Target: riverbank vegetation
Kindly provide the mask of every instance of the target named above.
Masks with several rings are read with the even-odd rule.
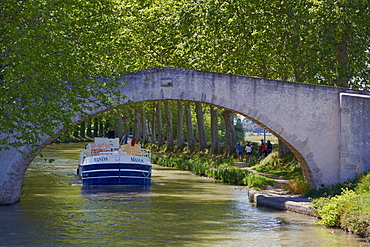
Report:
[[[175,153],[153,153],[152,162],[160,165],[179,168],[178,169],[190,171],[198,175],[209,177],[214,179],[221,180],[226,183],[238,185],[243,185],[252,186],[257,190],[267,185],[273,185],[275,181],[264,176],[241,169],[235,165],[235,160],[233,157],[225,158],[208,155],[204,153],[197,153],[191,154],[185,151],[179,152],[179,150]]]
[[[367,238],[370,242],[370,171],[366,175],[359,177],[355,180],[346,182],[340,186],[339,184],[335,185],[331,192],[337,191],[337,188],[342,187],[341,193],[336,195],[318,198],[313,200],[313,206],[317,215],[322,220],[318,223],[320,224],[332,227],[339,227],[348,231],[359,235],[362,237]]]
[[[272,153],[258,163],[254,163],[251,168],[257,171],[280,176],[290,180],[285,189],[291,193],[300,194],[305,194],[309,189],[309,187],[305,180],[299,163],[293,153],[291,153],[283,158],[279,158],[278,152],[275,148]]]
[[[295,156],[291,154],[283,158],[278,158],[278,153],[275,149],[270,155],[258,162],[257,161],[251,162],[251,168],[261,172],[281,176],[290,179],[290,181],[285,189],[293,193],[302,194],[306,197],[314,197],[313,206],[317,217],[321,219],[318,224],[325,225],[329,227],[338,227],[370,240],[370,171],[367,175],[356,177],[358,178],[342,183],[338,183],[329,187],[318,190],[310,190],[307,184],[304,180],[300,166]],[[184,149],[173,152],[163,152],[164,148],[153,155],[153,163],[176,168],[193,172],[198,175],[218,179],[231,184],[252,186],[257,189],[261,189],[267,185],[273,185],[274,181],[264,176],[238,168],[235,164],[237,159],[235,154],[227,158],[212,156],[206,152],[200,153],[192,153],[188,152]]]

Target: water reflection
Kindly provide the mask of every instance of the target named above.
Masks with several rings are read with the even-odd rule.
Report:
[[[150,193],[151,191],[151,186],[132,185],[128,185],[126,186],[81,186],[81,191],[82,195],[87,196],[95,196],[103,198],[130,197],[135,197],[140,195],[141,194]]]
[[[192,175],[191,173],[170,168],[154,166],[151,187],[110,187],[88,188],[77,186],[75,172],[80,144],[59,144],[49,146],[43,153],[48,158],[53,157],[57,162],[49,164],[41,159],[35,160],[26,175],[21,203],[8,207],[0,207],[0,246],[94,246],[98,245],[111,246],[361,246],[366,244],[355,239],[356,237],[342,232],[314,225],[315,219],[305,216],[255,207],[248,202],[248,197],[245,189]]]

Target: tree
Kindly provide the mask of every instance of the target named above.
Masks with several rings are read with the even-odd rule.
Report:
[[[199,2],[186,2],[186,8],[181,9],[180,27],[184,38],[192,68],[267,78],[359,88],[369,88],[369,60],[370,30],[368,20],[370,12],[370,5],[364,0],[346,1],[283,1],[275,0],[249,1],[245,0],[237,1],[219,1],[207,0]]]
[[[117,36],[116,27],[119,20],[115,17],[119,7],[115,2],[104,0],[56,2],[42,1],[3,1],[0,10],[1,21],[0,56],[0,85],[1,89],[0,100],[0,125],[3,133],[8,133],[0,138],[0,150],[11,146],[16,147],[28,144],[35,145],[43,134],[54,136],[56,130],[62,127],[66,128],[72,124],[72,118],[78,116],[85,116],[93,104],[109,106],[115,106],[109,99],[113,97],[122,97],[109,90],[121,84],[113,81],[106,83],[100,83],[98,79],[99,74],[113,79],[117,71],[125,71],[124,65],[116,63],[113,38]]]
[[[211,154],[213,154],[213,155],[218,153],[220,147],[218,131],[218,109],[210,105],[211,123]]]
[[[152,117],[151,132],[151,136],[152,136],[151,140],[154,144],[157,140],[156,121],[156,102],[153,102],[152,109]]]
[[[174,144],[173,137],[172,119],[171,112],[170,102],[168,101],[163,102],[165,103],[166,120],[166,124],[167,140],[167,144],[170,149],[172,149]]]
[[[184,138],[183,121],[184,113],[182,101],[177,101],[178,118],[177,125],[177,147],[182,147],[184,144]]]
[[[240,119],[238,118],[236,118],[236,123],[234,129],[235,129],[236,141],[239,142],[243,141],[245,137],[245,133],[244,126],[242,124]]]
[[[162,116],[161,106],[161,102],[159,100],[156,104],[156,117],[158,129],[157,131],[158,135],[157,139],[158,143],[158,147],[162,146],[164,143],[163,125]]]
[[[139,142],[141,140],[142,136],[141,129],[142,131],[141,114],[141,105],[139,104],[135,104],[134,109],[134,134],[133,136],[136,142]]]
[[[145,144],[148,142],[147,131],[147,126],[145,113],[145,109],[142,105],[141,110],[141,126],[142,130],[141,128],[142,138],[142,143]]]
[[[222,113],[223,118],[224,118],[226,130],[226,145],[227,149],[226,152],[226,156],[229,156],[235,152],[236,148],[236,139],[234,125],[234,116],[233,118],[234,113],[233,112],[228,110],[224,110]]]
[[[193,129],[191,112],[190,107],[190,103],[185,103],[185,115],[186,121],[187,139],[187,147],[189,151],[193,150],[193,149],[195,146],[195,141]]]
[[[202,108],[202,104],[198,102],[195,103],[195,108],[197,120],[198,135],[199,141],[199,149],[200,151],[204,150],[207,146],[206,132],[205,128],[204,119],[204,114]]]

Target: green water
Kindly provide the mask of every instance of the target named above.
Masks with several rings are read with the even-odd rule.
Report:
[[[24,182],[23,191],[20,204],[0,208],[0,246],[369,246],[356,237],[338,230],[315,225],[316,219],[302,215],[271,210],[264,208],[257,208],[248,202],[247,192],[244,187],[228,185],[171,168],[154,166],[151,189],[145,190],[133,190],[119,187],[104,189],[86,189],[80,186],[75,174],[79,151],[86,144],[52,144],[42,151],[46,159],[56,159],[52,164],[40,157],[34,160],[27,172]]]

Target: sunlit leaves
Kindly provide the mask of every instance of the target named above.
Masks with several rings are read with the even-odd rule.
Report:
[[[85,112],[91,110],[92,104],[103,104],[109,107],[114,104],[111,98],[119,97],[110,88],[117,87],[117,83],[112,82],[105,85],[98,83],[98,75],[113,77],[126,71],[115,60],[115,48],[110,42],[115,35],[116,23],[115,12],[116,8],[113,1],[71,1],[35,1],[31,2],[21,1],[6,1],[0,9],[2,25],[0,43],[1,52],[0,57],[0,84],[2,92],[0,96],[1,109],[0,122],[2,132],[16,135],[15,139],[2,138],[2,144],[17,146],[27,143],[35,144],[40,136],[44,134],[53,135],[56,130],[62,126],[67,128],[72,122],[72,118]],[[1,144],[0,149],[5,146]]]
[[[73,116],[87,114],[93,104],[113,105],[116,94],[107,95],[116,84],[112,82],[100,85],[97,80],[98,76],[114,78],[125,73],[147,68],[168,66],[303,82],[363,88],[369,88],[369,62],[370,32],[369,24],[370,8],[367,0],[341,1],[246,0],[203,0],[199,1],[185,0],[139,0],[119,1],[113,0],[21,1],[10,0],[2,2],[0,9],[0,111],[0,125],[5,133],[22,133],[21,140],[34,142],[38,133],[52,133],[56,126],[69,125]]]

